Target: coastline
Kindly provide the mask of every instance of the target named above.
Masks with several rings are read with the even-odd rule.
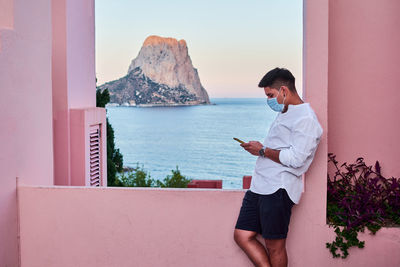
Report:
[[[174,107],[191,106],[210,105],[217,105],[214,103],[201,103],[195,104],[189,103],[191,104],[179,103],[174,103],[166,104],[162,103],[158,104],[154,103],[155,104],[133,104],[125,103],[121,104],[115,103],[109,103],[104,107],[137,107],[141,108],[156,107]]]

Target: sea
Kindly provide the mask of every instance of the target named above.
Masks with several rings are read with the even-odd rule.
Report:
[[[223,180],[223,189],[241,189],[243,176],[252,175],[257,157],[250,154],[241,147],[232,137],[238,138],[244,141],[263,141],[277,113],[271,110],[267,105],[266,98],[211,98],[211,105],[160,107],[110,106],[106,108],[108,118],[115,132],[115,145],[123,155],[124,167],[134,167],[138,165],[148,172],[153,179],[163,179],[178,167],[182,175],[190,179],[212,179]]]

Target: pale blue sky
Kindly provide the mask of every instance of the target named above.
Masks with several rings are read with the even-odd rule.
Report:
[[[200,1],[182,0],[147,0],[143,1],[129,0],[96,0],[96,73],[99,84],[122,77],[126,74],[132,59],[136,57],[146,37],[150,35],[156,35],[186,40],[194,67],[198,69],[201,82],[211,97],[265,97],[263,90],[257,87],[258,82],[267,71],[277,66],[289,68],[296,77],[296,85],[301,94],[302,56],[302,0],[249,0],[245,1],[233,0],[204,0]]]

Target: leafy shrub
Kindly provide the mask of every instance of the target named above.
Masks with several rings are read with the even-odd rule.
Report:
[[[171,170],[172,174],[164,178],[163,181],[157,180],[152,179],[150,174],[143,169],[143,164],[141,168],[137,163],[137,167],[133,169],[133,171],[126,173],[128,174],[122,173],[120,179],[122,186],[131,187],[160,187],[164,188],[168,187],[179,188],[186,188],[188,183],[192,180],[186,179],[186,177],[181,174],[177,165],[176,170]]]
[[[157,186],[162,187],[183,188],[186,188],[188,184],[191,180],[190,179],[186,179],[186,177],[181,175],[180,170],[179,172],[178,166],[176,166],[176,170],[171,170],[173,176],[169,175],[165,178],[164,178],[163,182],[156,180]]]
[[[146,172],[143,167],[144,166],[140,167],[137,163],[137,167],[133,169],[133,171],[126,173],[128,174],[122,173],[121,172],[121,177],[119,178],[122,183],[122,186],[129,187],[154,187],[155,185],[155,181],[151,177],[150,173]]]
[[[387,179],[381,175],[381,169],[378,161],[376,161],[373,171],[372,166],[367,166],[362,157],[358,158],[355,163],[351,164],[343,163],[339,168],[334,153],[328,153],[328,162],[333,163],[336,169],[335,173],[332,178],[328,173],[327,204],[327,218],[328,224],[334,228],[337,236],[334,241],[325,245],[335,257],[347,258],[349,247],[355,246],[360,248],[364,247],[365,242],[358,239],[358,232],[364,232],[366,227],[373,235],[383,226],[389,226],[400,225],[400,178],[393,178]]]
[[[106,120],[107,142],[107,186],[122,186],[121,182],[116,178],[116,174],[122,172],[123,168],[123,156],[120,152],[115,146],[114,137],[114,132],[113,128],[109,122],[107,117]],[[104,89],[102,92],[100,89],[96,89],[96,106],[99,107],[105,108],[105,105],[110,101],[110,97],[108,89]]]

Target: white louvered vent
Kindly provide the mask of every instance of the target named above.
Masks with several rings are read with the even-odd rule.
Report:
[[[101,185],[100,180],[101,182],[101,163],[100,165],[101,159],[100,150],[101,135],[100,124],[96,124],[98,125],[91,125],[90,128],[90,186],[99,186]]]

